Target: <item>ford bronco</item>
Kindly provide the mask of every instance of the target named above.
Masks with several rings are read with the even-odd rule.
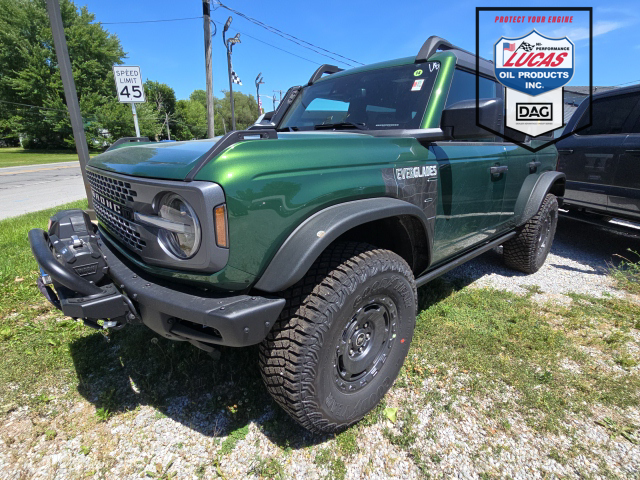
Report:
[[[97,328],[116,328],[141,322],[162,336],[212,351],[219,345],[238,347],[259,344],[259,363],[265,385],[277,402],[299,423],[313,432],[337,432],[358,421],[380,401],[396,378],[409,349],[417,316],[417,287],[488,250],[502,245],[506,265],[527,273],[538,271],[548,255],[556,228],[558,204],[564,193],[565,175],[556,171],[557,152],[553,145],[534,154],[478,127],[476,120],[496,131],[503,131],[503,87],[496,81],[491,62],[476,57],[440,38],[430,36],[416,56],[343,71],[327,64],[318,69],[306,85],[291,88],[276,111],[249,129],[202,141],[159,143],[123,138],[87,165],[97,225],[81,210],[61,211],[52,217],[47,230],[33,229],[28,236],[41,272],[39,288],[64,314]],[[476,75],[480,94],[476,100]]]

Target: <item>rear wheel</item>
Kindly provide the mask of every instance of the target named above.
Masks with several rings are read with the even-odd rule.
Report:
[[[392,385],[407,355],[415,324],[417,295],[413,274],[405,261],[393,252],[360,243],[344,243],[335,246],[324,252],[305,277],[288,292],[287,304],[280,318],[260,347],[260,363],[263,379],[271,396],[302,426],[314,432],[331,433],[339,431],[358,421],[377,404]]]
[[[514,269],[529,273],[536,273],[544,263],[551,248],[557,225],[558,217],[558,205],[557,198],[552,194],[547,194],[537,213],[522,226],[517,236],[505,243],[503,247],[503,254],[506,265]]]

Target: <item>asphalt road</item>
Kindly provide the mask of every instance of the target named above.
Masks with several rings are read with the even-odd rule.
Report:
[[[0,168],[0,205],[4,205],[0,212],[0,219],[12,217],[26,213],[41,210],[84,198],[86,195],[78,162],[60,162],[47,164]]]

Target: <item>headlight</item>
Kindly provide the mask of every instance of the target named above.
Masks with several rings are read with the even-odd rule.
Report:
[[[171,193],[164,196],[160,202],[159,206],[158,215],[160,218],[170,222],[170,227],[159,229],[158,237],[160,244],[167,252],[180,259],[187,259],[193,257],[198,250],[201,240],[201,231],[196,213],[190,205],[178,194]]]

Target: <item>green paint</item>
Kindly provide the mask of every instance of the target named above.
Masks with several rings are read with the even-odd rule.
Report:
[[[456,62],[456,58],[454,54],[450,52],[438,52],[431,57],[429,61],[439,62],[440,66],[434,86],[432,90],[430,99],[422,121],[422,128],[436,128],[440,126],[440,120],[448,93]]]
[[[95,157],[90,160],[89,165],[98,168],[127,175],[165,179],[183,179],[202,156],[216,143],[217,139],[202,140],[183,142],[157,142],[129,144],[124,144]]]
[[[196,180],[215,182],[224,188],[228,210],[230,250],[228,263],[224,269],[214,274],[201,274],[144,265],[124,247],[119,249],[131,262],[155,275],[188,283],[203,284],[227,291],[246,290],[255,283],[285,240],[303,221],[316,212],[332,205],[359,199],[386,196],[400,196],[399,190],[385,186],[383,175],[395,175],[394,168],[422,166],[438,162],[438,180],[431,268],[514,225],[514,203],[527,192],[520,177],[529,173],[524,162],[530,162],[533,155],[506,143],[435,142],[422,144],[412,137],[376,137],[355,132],[278,132],[278,139],[248,140],[234,144],[207,163],[196,175]],[[165,179],[183,180],[218,139],[202,141],[127,145],[95,157],[89,164],[106,170],[135,176]],[[456,64],[456,56],[451,52],[437,52],[427,62],[415,65],[414,77],[438,68],[434,85],[425,110],[422,114],[422,128],[438,128]],[[415,63],[414,56],[336,73],[332,77]],[[554,169],[557,154],[553,146],[536,155],[544,161],[541,171]],[[489,175],[489,167],[504,162],[510,165],[509,175],[495,180]]]
[[[348,133],[337,134],[333,133],[279,133],[279,140],[248,141],[238,144],[205,166],[195,179],[213,181],[223,186],[227,200],[229,220],[230,254],[228,265],[254,275],[261,274],[277,250],[291,232],[310,215],[327,206],[351,200],[385,195],[385,188],[381,174],[382,169],[401,165],[415,166],[427,160],[428,151],[412,138],[388,138]]]

